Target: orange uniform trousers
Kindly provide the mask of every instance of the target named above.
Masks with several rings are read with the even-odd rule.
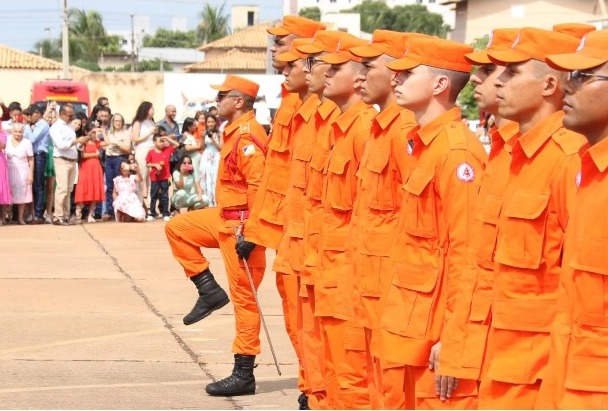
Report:
[[[236,334],[232,347],[232,351],[237,354],[250,355],[256,355],[260,353],[260,316],[243,262],[238,257],[235,250],[236,241],[233,226],[236,227],[241,223],[236,220],[224,220],[220,214],[220,207],[213,207],[181,214],[167,223],[165,227],[165,232],[174,257],[182,266],[187,276],[191,277],[200,273],[209,267],[209,263],[201,251],[201,247],[208,248],[219,248],[224,262],[229,286],[229,295],[234,307]],[[251,253],[248,263],[256,289],[262,281],[265,268],[265,249],[258,245]]]

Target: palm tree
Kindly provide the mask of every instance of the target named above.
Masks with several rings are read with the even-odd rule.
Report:
[[[72,8],[68,10],[68,24],[70,39],[70,56],[75,61],[80,60],[90,62],[97,62],[100,55],[100,50],[108,38],[103,23],[102,15],[97,11]]]
[[[219,7],[213,7],[206,3],[203,11],[199,14],[200,20],[197,31],[198,39],[204,44],[217,40],[229,34],[228,21],[228,15],[225,14],[225,2]]]
[[[34,44],[34,48],[30,53],[38,55],[38,54],[43,57],[59,61],[61,61],[62,56],[61,45],[61,41],[58,39],[44,39],[40,40]]]

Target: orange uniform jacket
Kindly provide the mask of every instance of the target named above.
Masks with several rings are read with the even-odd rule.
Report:
[[[459,295],[459,289],[463,282],[469,281],[472,274],[471,239],[476,199],[487,156],[480,142],[460,120],[460,109],[453,108],[422,127],[413,129],[410,136],[412,142],[401,155],[411,155],[415,163],[403,186],[404,193],[398,225],[398,236],[391,252],[390,281],[381,298],[379,324],[380,358],[393,363],[411,366],[427,366],[431,347],[440,339],[445,321],[449,320]]]
[[[321,215],[322,210],[321,201],[323,190],[323,172],[330,150],[329,135],[334,121],[340,114],[340,109],[330,100],[325,100],[318,109],[314,119],[315,123],[315,136],[313,153],[307,167],[308,177],[305,191],[307,203],[304,209],[304,239],[303,243],[304,265],[301,275],[301,281],[306,284],[312,282],[316,285],[315,279],[318,263],[318,244],[322,220]]]
[[[268,149],[263,177],[249,219],[249,230],[246,234],[247,240],[263,246],[278,250],[283,231],[285,196],[288,186],[291,155],[293,140],[290,128],[293,116],[302,103],[296,93],[284,95],[281,105],[274,118],[272,132],[268,142]]]
[[[583,148],[581,170],[574,182],[579,188],[567,230],[564,251],[564,267],[561,278],[557,321],[552,330],[552,341],[551,364],[558,363],[549,378],[557,380],[557,394],[554,399],[558,409],[605,409],[608,402],[608,384],[606,380],[608,369],[608,263],[606,259],[608,248],[608,220],[605,208],[608,203],[608,137],[588,149]]]
[[[551,115],[518,138],[513,147],[509,183],[504,194],[498,222],[498,231],[495,256],[496,266],[492,307],[492,318],[483,379],[514,384],[532,384],[544,378],[548,359],[550,342],[549,333],[551,324],[555,319],[558,284],[562,263],[562,246],[569,213],[577,187],[571,183],[580,169],[577,153],[586,140],[581,136],[562,127],[563,111]]]
[[[355,174],[359,166],[365,144],[369,137],[372,118],[378,113],[375,109],[360,101],[341,114],[333,124],[329,137],[330,152],[323,171],[322,211],[321,215],[322,223],[318,252],[319,258],[319,282],[315,281],[315,316],[328,316],[345,320],[352,319],[354,315],[352,300],[352,262],[347,257],[345,251],[350,228],[351,215],[354,207],[357,184]],[[347,283],[351,284],[349,289]]]
[[[497,222],[504,190],[508,182],[511,159],[511,148],[519,130],[518,123],[509,122],[499,129],[494,128],[490,131],[492,144],[487,167],[483,176],[477,201],[476,224],[473,239],[476,267],[476,282],[469,287],[465,287],[454,316],[442,339],[441,364],[441,373],[460,378],[477,380],[480,376],[490,322],[490,313],[494,276],[494,255],[497,233]]]
[[[289,182],[285,200],[285,207],[283,227],[284,232],[274,264],[273,271],[292,274],[301,272],[303,266],[304,254],[301,248],[301,242],[304,236],[304,209],[307,204],[305,197],[305,191],[308,178],[307,167],[315,147],[316,132],[315,127],[315,114],[322,101],[313,93],[302,105],[292,118],[292,137],[294,141]]]
[[[370,137],[365,147],[357,175],[359,182],[359,188],[357,194],[357,206],[353,218],[351,234],[349,241],[353,242],[353,259],[355,278],[355,298],[361,297],[364,309],[357,316],[357,321],[371,330],[377,327],[378,300],[382,289],[386,286],[388,275],[388,260],[390,256],[390,247],[396,236],[398,213],[402,198],[401,178],[399,169],[392,154],[395,145],[397,150],[406,151],[407,143],[405,136],[416,126],[413,113],[400,107],[396,103],[392,103],[376,115],[372,122]],[[401,138],[402,145],[393,144]]]

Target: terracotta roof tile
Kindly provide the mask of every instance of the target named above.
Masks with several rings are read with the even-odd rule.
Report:
[[[191,64],[184,67],[184,72],[217,72],[240,71],[246,71],[253,72],[266,70],[266,51],[254,52],[247,52],[236,49],[232,49],[224,54],[204,61]]]
[[[53,60],[15,49],[0,44],[0,69],[20,69],[43,70],[62,70],[62,63]],[[88,70],[82,69],[74,66],[70,66],[70,70],[75,70],[83,72],[88,72]]]
[[[269,27],[269,23],[263,23],[263,24],[252,26],[236,32],[230,35],[199,47],[198,51],[205,51],[211,49],[225,49],[240,48],[245,49],[249,48],[266,49],[269,35],[266,31]]]

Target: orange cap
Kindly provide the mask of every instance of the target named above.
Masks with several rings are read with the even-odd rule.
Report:
[[[336,48],[332,53],[326,54],[320,57],[324,62],[331,64],[342,64],[350,61],[361,62],[362,60],[360,57],[356,56],[349,52],[349,49],[355,47],[367,44],[367,41],[352,35],[345,32],[340,32],[340,40]]]
[[[248,96],[255,98],[257,95],[259,88],[259,84],[240,76],[232,75],[227,75],[223,84],[219,85],[211,85],[210,87],[221,92],[228,92],[233,90],[238,91]]]
[[[547,56],[546,61],[548,65],[555,69],[568,71],[577,70],[583,70],[593,68],[608,62],[608,30],[591,31],[581,39],[579,46],[574,53],[557,54]]]
[[[572,36],[581,39],[586,34],[592,31],[596,31],[596,27],[592,25],[580,23],[565,23],[561,24],[553,25],[553,31]]]
[[[371,42],[363,46],[354,47],[349,50],[355,56],[363,58],[372,58],[377,57],[383,54],[396,58],[402,58],[407,49],[408,41],[409,37],[428,37],[428,35],[420,33],[405,33],[386,30],[375,30]]]
[[[267,29],[267,33],[277,36],[285,36],[291,34],[306,38],[312,37],[317,31],[326,29],[326,25],[323,23],[298,16],[284,16],[282,23],[272,28]]]
[[[488,56],[488,52],[491,51],[505,50],[510,48],[518,34],[520,29],[514,29],[506,28],[504,29],[499,29],[493,30],[490,34],[488,43],[486,49],[471,53],[465,55],[466,60],[473,65],[493,64]]]
[[[409,39],[409,47],[406,52],[404,57],[387,64],[388,68],[394,71],[402,71],[411,69],[420,65],[425,65],[438,68],[462,72],[471,72],[471,66],[465,58],[465,54],[473,52],[473,47],[460,43],[434,37],[415,37]]]
[[[565,53],[575,51],[579,41],[575,37],[556,32],[534,28],[521,28],[511,47],[507,50],[491,51],[488,53],[490,60],[496,64],[503,65],[511,63],[522,63],[533,59],[544,62],[547,55],[557,53]]]
[[[298,51],[297,47],[305,44],[309,44],[312,40],[311,38],[297,38],[299,39],[294,39],[291,43],[289,51],[278,55],[275,59],[282,62],[292,62],[301,59],[306,58],[307,54]]]

